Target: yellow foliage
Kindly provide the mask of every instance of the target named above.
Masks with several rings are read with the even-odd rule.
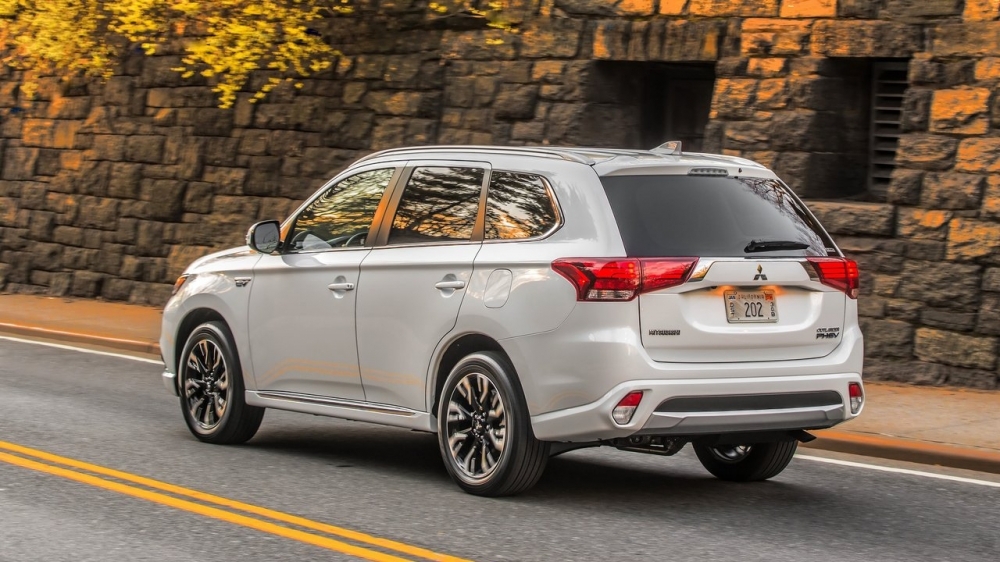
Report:
[[[231,107],[254,71],[267,70],[290,80],[290,76],[306,77],[329,68],[340,53],[312,28],[324,18],[353,13],[352,0],[0,0],[0,62],[29,72],[21,90],[30,97],[36,88],[31,76],[52,75],[67,77],[78,74],[106,78],[113,75],[122,55],[133,47],[148,55],[158,54],[166,43],[179,40],[184,50],[181,66],[173,68],[186,79],[198,74],[210,79],[222,107]],[[427,4],[428,13],[435,18],[461,12],[484,18],[491,27],[512,30],[512,25],[501,18],[503,3],[497,0],[440,0]],[[283,78],[271,78],[256,91],[251,102],[261,99],[282,82]]]

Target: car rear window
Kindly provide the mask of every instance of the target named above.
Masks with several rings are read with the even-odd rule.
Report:
[[[649,175],[645,176],[613,176],[601,178],[629,256],[642,257],[694,256],[703,257],[732,257],[827,256],[832,243],[807,212],[799,200],[780,182],[772,179],[670,175]],[[767,249],[763,251],[747,252],[750,241],[779,242],[797,242],[807,247],[800,249]]]

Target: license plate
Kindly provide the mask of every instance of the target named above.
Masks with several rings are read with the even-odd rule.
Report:
[[[724,291],[724,298],[728,323],[773,323],[778,321],[778,316],[775,296],[773,291],[764,290],[751,292],[737,291]]]

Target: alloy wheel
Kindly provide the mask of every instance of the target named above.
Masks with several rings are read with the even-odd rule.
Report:
[[[222,351],[214,341],[206,338],[199,341],[192,348],[187,360],[184,384],[184,394],[187,407],[192,418],[203,431],[211,431],[219,425],[226,411],[230,397],[230,388],[229,372]]]
[[[507,431],[507,421],[505,405],[498,389],[485,374],[473,372],[464,376],[455,387],[449,399],[447,418],[447,437],[451,460],[464,476],[473,481],[480,481],[489,477],[499,465],[505,450]]]

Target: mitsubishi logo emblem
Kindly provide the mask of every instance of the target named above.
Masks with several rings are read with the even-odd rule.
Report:
[[[761,281],[766,281],[768,280],[766,275],[762,273],[762,266],[758,264],[757,269],[757,275],[755,275],[753,280],[756,281],[760,280]]]

